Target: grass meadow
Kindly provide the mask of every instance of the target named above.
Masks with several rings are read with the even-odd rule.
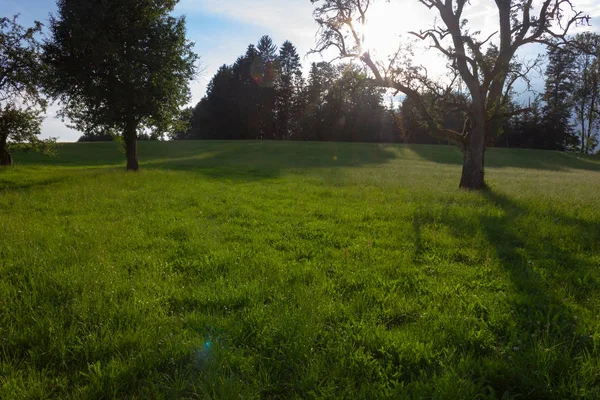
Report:
[[[0,398],[5,399],[473,399],[600,399],[600,158],[554,152],[490,149],[486,153],[488,190],[477,193],[458,190],[462,155],[453,147],[334,143],[189,141],[185,142],[140,142],[140,173],[126,173],[124,156],[115,143],[62,144],[55,159],[35,154],[15,154],[16,166],[0,170]]]

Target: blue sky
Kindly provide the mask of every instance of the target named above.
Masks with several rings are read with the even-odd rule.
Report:
[[[255,43],[264,34],[270,35],[278,45],[289,39],[297,48],[306,68],[310,62],[319,60],[317,56],[305,56],[314,44],[317,27],[312,17],[313,6],[309,0],[181,0],[175,11],[175,15],[186,15],[188,38],[195,42],[195,50],[201,57],[203,72],[197,80],[191,83],[192,99],[191,104],[198,102],[205,92],[207,84],[221,64],[230,64],[240,55],[244,53],[248,44]],[[377,23],[373,24],[375,36],[390,38],[390,27],[400,27],[403,32],[413,29],[418,30],[424,22],[433,20],[425,8],[416,1],[398,1],[388,4],[382,0],[375,4],[381,8],[371,10],[372,14],[377,16]],[[55,0],[0,0],[0,15],[21,14],[20,23],[27,25],[36,20],[46,23],[50,13],[56,12]],[[485,32],[485,27],[496,26],[493,0],[472,0],[473,8],[470,21],[477,28]],[[58,137],[60,141],[75,141],[81,134],[68,128],[59,120],[55,118],[56,108],[50,109],[42,129],[43,137]],[[577,0],[578,8],[585,11],[594,17],[600,17],[600,0]],[[443,67],[444,63],[431,58],[427,53],[428,60],[423,62],[427,65],[437,64]],[[532,56],[541,50],[533,45],[526,53]]]

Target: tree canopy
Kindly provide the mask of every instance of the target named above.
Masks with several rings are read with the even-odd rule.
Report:
[[[35,36],[41,32],[42,24],[36,21],[33,27],[25,28],[18,23],[18,16],[11,18],[4,17],[0,19],[0,165],[8,165],[12,164],[11,148],[20,147],[48,150],[49,139],[44,141],[39,139],[40,127],[46,107],[46,102],[41,92],[41,87],[44,69],[40,59],[41,53],[40,44]]]
[[[198,57],[192,50],[193,43],[186,39],[185,18],[170,15],[178,0],[57,0],[58,13],[50,19],[51,36],[44,45],[45,59],[51,70],[48,86],[52,95],[61,101],[63,106],[61,114],[73,123],[74,127],[84,132],[123,135],[127,156],[127,170],[138,170],[136,138],[139,132],[150,129],[166,133],[180,123],[180,107],[188,102],[190,94],[188,83],[195,75]]]

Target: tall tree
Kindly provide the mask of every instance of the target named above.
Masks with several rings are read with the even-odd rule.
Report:
[[[573,94],[573,103],[577,124],[579,128],[580,150],[583,153],[589,153],[593,151],[598,144],[598,137],[600,129],[600,35],[590,32],[576,35],[574,49],[577,53],[575,64],[577,78]]]
[[[328,90],[333,84],[336,78],[336,71],[332,65],[324,62],[311,64],[306,91],[306,103],[302,119],[301,126],[302,138],[305,140],[316,140],[320,141],[327,140],[326,135],[323,118],[324,103]]]
[[[275,117],[276,121],[276,136],[281,139],[291,139],[293,135],[298,133],[301,115],[304,108],[302,68],[300,58],[294,45],[290,41],[285,41],[282,46],[279,53],[279,64],[280,72],[275,82],[276,92]]]
[[[511,64],[518,50],[529,43],[546,43],[551,39],[564,38],[571,26],[586,19],[581,13],[572,13],[570,0],[543,0],[537,12],[532,9],[533,0],[495,0],[495,6],[498,18],[498,26],[489,37],[483,38],[473,30],[465,19],[465,9],[476,5],[466,0],[418,0],[422,5],[437,12],[437,17],[431,26],[413,34],[430,45],[447,59],[449,81],[442,85],[430,78],[424,66],[413,66],[406,52],[399,51],[391,57],[389,63],[378,63],[364,46],[365,40],[359,28],[367,22],[367,13],[374,0],[310,0],[318,5],[313,13],[320,28],[320,36],[315,51],[320,52],[333,47],[340,57],[358,59],[370,69],[373,82],[380,86],[393,89],[403,93],[413,100],[430,130],[451,140],[461,147],[463,155],[463,169],[460,188],[479,189],[484,187],[484,154],[486,138],[495,136],[504,122],[511,87],[526,66],[519,70],[512,70]],[[434,92],[440,101],[462,111],[466,116],[462,130],[446,129],[435,114],[431,113],[421,94],[425,88],[428,93]],[[464,85],[468,101],[454,97],[458,87]]]
[[[276,138],[275,131],[275,122],[274,113],[276,98],[275,82],[279,73],[279,64],[277,54],[277,47],[269,36],[266,35],[260,38],[256,47],[257,55],[252,67],[252,76],[258,87],[256,88],[258,96],[258,122],[260,133],[260,138],[268,139],[272,139]]]
[[[543,141],[535,147],[552,150],[564,150],[575,146],[577,141],[571,125],[572,95],[578,78],[575,73],[575,65],[576,55],[574,51],[552,45],[548,47],[548,62],[545,74],[545,86],[544,99],[546,103],[543,109],[545,130]]]
[[[46,106],[46,102],[40,91],[43,75],[43,67],[41,63],[41,47],[35,36],[41,32],[42,27],[41,23],[36,22],[33,27],[25,28],[19,24],[16,16],[12,18],[0,17],[0,166],[12,165],[11,148],[19,146],[38,149],[48,149],[49,140],[43,141],[38,138],[41,123]]]
[[[44,45],[45,59],[51,70],[49,85],[52,95],[63,102],[62,115],[72,121],[75,127],[85,132],[94,131],[123,133],[127,159],[127,170],[138,170],[137,147],[137,135],[140,130],[153,129],[166,132],[179,122],[180,109],[189,99],[188,81],[195,75],[197,56],[192,50],[193,43],[185,39],[185,19],[170,16],[178,0],[57,0],[58,14],[50,19],[51,36]]]

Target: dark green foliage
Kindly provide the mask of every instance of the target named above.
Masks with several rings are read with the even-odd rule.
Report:
[[[440,136],[436,136],[433,130],[428,127],[427,123],[423,120],[413,99],[405,97],[397,114],[396,118],[401,130],[401,140],[406,143],[429,144],[451,144],[447,137]],[[424,93],[421,98],[427,103],[430,113],[434,114],[436,119],[447,129],[452,129],[459,132],[463,130],[465,116],[461,113],[457,111],[452,111],[452,107],[449,106],[433,94],[428,94]]]
[[[540,149],[565,150],[565,141],[569,131],[568,119],[566,120],[567,125],[560,126],[559,124],[566,121],[559,114],[552,111],[551,105],[542,106],[541,99],[537,97],[532,101],[525,105],[515,105],[512,107],[526,110],[519,113],[505,122],[502,134],[495,140],[495,146],[502,147]],[[553,121],[558,125],[550,126]]]
[[[365,71],[350,64],[333,65],[326,63],[313,64],[306,88],[302,77],[300,60],[294,47],[290,42],[285,42],[278,56],[269,37],[263,37],[257,46],[250,45],[246,53],[230,66],[225,65],[220,68],[208,85],[207,94],[193,109],[188,130],[174,135],[174,139],[283,139],[333,141],[395,141],[393,119],[382,104],[383,90],[377,88],[366,79]]]
[[[496,146],[578,151],[588,153],[593,152],[597,145],[597,136],[600,129],[600,80],[598,35],[587,33],[572,37],[570,45],[557,46],[556,44],[548,47],[548,62],[545,75],[545,91],[542,99],[535,99],[533,103],[522,106],[512,105],[512,109],[525,108],[526,112],[513,116],[506,124],[503,132],[496,142]]]
[[[38,22],[31,28],[21,27],[16,16],[12,18],[0,17],[0,166],[11,165],[12,161],[11,149],[24,148],[49,151],[52,140],[42,141],[37,137],[40,133],[40,127],[46,107],[46,102],[40,91],[44,70],[40,58],[41,51],[40,44],[36,38],[42,30],[42,25]]]
[[[197,57],[192,51],[193,44],[185,39],[185,19],[171,16],[176,0],[59,0],[57,4],[59,13],[50,20],[51,36],[45,44],[45,59],[51,70],[48,85],[53,96],[63,103],[62,115],[70,120],[76,128],[86,133],[123,135],[126,146],[129,169],[137,170],[136,136],[144,129],[153,129],[160,135],[173,129],[179,121],[180,109],[189,99],[188,81],[194,76]]]
[[[324,109],[325,99],[328,89],[332,87],[337,77],[334,67],[330,64],[325,62],[311,64],[306,91],[306,97],[307,101],[305,110],[302,121],[302,137],[307,140],[327,140],[325,135],[324,116]]]
[[[578,140],[573,129],[571,121],[571,111],[573,107],[573,101],[572,97],[578,78],[576,74],[574,65],[576,54],[562,48],[550,46],[548,50],[548,63],[545,76],[545,87],[544,100],[546,104],[543,108],[544,118],[543,131],[534,146],[538,148],[553,150],[573,149],[577,144]]]
[[[276,132],[277,137],[283,139],[290,139],[301,134],[300,123],[305,107],[304,85],[301,68],[300,58],[294,45],[290,42],[286,40],[281,47],[278,60],[280,72],[276,80],[276,100],[274,112],[275,116]]]
[[[85,134],[79,137],[78,142],[95,142],[112,141],[115,139],[112,135],[108,134],[103,134],[100,133],[96,134]]]
[[[340,64],[334,68],[335,79],[324,94],[323,101],[320,111],[316,118],[321,125],[317,135],[321,140],[366,142],[381,141],[380,132],[383,118],[386,113],[382,103],[384,90],[367,79],[366,71],[362,68],[351,64]]]
[[[582,153],[590,153],[594,151],[598,145],[600,140],[600,35],[595,33],[587,32],[582,34],[578,34],[574,40],[575,43],[574,48],[566,49],[576,53],[575,68],[576,79],[572,96],[573,109],[576,116],[575,120],[579,138],[579,146],[578,150]]]

